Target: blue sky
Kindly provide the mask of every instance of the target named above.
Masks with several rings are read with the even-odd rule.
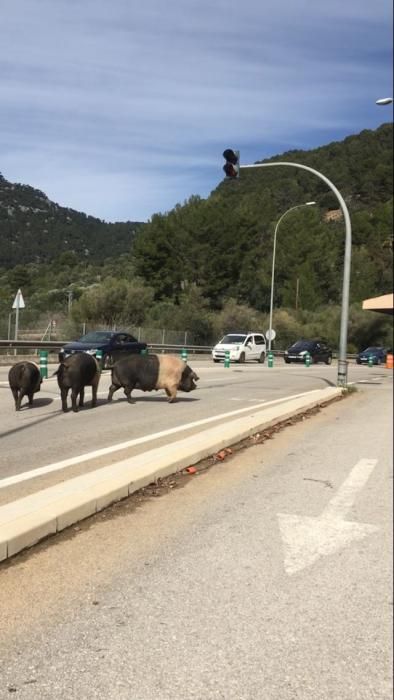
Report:
[[[375,99],[392,95],[392,0],[143,0],[0,0],[0,171],[7,180],[28,184],[44,191],[53,201],[108,221],[147,220],[155,213],[168,211],[194,194],[207,197],[222,178],[222,153],[225,147],[239,148],[243,164],[295,149],[313,148],[392,120],[392,107],[376,107]]]

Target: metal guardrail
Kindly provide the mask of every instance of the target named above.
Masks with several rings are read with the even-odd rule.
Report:
[[[0,340],[0,349],[23,349],[42,350],[46,349],[54,351],[58,350],[70,341],[52,341],[10,340]],[[169,352],[180,353],[182,349],[186,349],[188,353],[201,354],[210,354],[212,349],[213,345],[205,346],[200,345],[147,343],[148,349],[159,352]],[[280,357],[284,355],[284,350],[272,350],[273,354]],[[358,355],[355,353],[347,353],[347,360],[355,359]],[[333,351],[333,357],[335,360],[338,356],[338,351]]]
[[[23,340],[0,340],[0,348],[9,348],[14,349],[23,348],[40,349],[61,348],[67,341],[63,342],[59,341],[41,341],[29,340],[31,341]]]
[[[61,348],[70,341],[53,341],[11,340],[0,340],[0,349],[21,349],[44,350],[46,349],[55,351]],[[184,348],[191,353],[210,353],[212,349],[212,346],[187,345],[146,343],[150,350],[179,352]]]

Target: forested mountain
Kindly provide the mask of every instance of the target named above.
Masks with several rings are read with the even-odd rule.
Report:
[[[299,207],[285,216],[278,229],[275,277],[275,327],[282,325],[282,338],[323,332],[335,345],[342,289],[345,228],[338,201],[327,185],[313,174],[293,167],[282,166],[242,170],[237,181],[222,181],[206,200],[195,195],[166,214],[155,214],[148,224],[125,223],[109,224],[50,202],[44,194],[27,186],[13,185],[0,176],[0,323],[4,330],[11,303],[19,286],[29,302],[24,311],[24,323],[31,323],[40,317],[86,321],[96,326],[116,323],[188,330],[198,342],[209,342],[216,333],[238,327],[263,327],[269,306],[274,229],[280,217],[292,207]],[[362,299],[386,293],[392,290],[393,198],[393,161],[392,124],[308,151],[290,151],[264,162],[287,161],[311,166],[331,180],[344,197],[350,213],[353,233],[351,284],[351,299],[357,318],[351,316],[349,330],[353,345],[361,343],[359,330],[364,323],[363,338],[372,343],[382,338],[382,320],[371,317],[370,327],[364,326],[365,312],[357,316]],[[313,201],[314,206],[298,206]]]
[[[62,207],[51,201],[41,191],[26,185],[10,183],[0,174],[0,267],[8,269],[18,264],[50,262],[64,252],[71,252],[90,262],[101,262],[110,256],[128,251],[133,237],[141,224],[136,222],[116,223],[106,223],[96,218],[68,208]]]

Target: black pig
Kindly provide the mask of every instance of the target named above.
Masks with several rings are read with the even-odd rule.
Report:
[[[199,378],[196,374],[183,360],[171,355],[132,355],[116,362],[112,370],[112,383],[109,390],[108,401],[111,401],[115,391],[122,387],[129,403],[133,403],[131,393],[133,389],[139,389],[145,391],[164,389],[168,397],[170,404],[176,400],[177,390],[189,392],[197,388],[195,383]]]
[[[28,396],[30,408],[33,404],[33,394],[40,391],[42,380],[39,368],[35,363],[27,361],[21,361],[12,366],[8,375],[9,384],[15,401],[15,410],[19,411],[21,407],[21,402],[24,396]]]
[[[97,400],[97,392],[100,376],[100,372],[98,364],[94,357],[86,353],[81,352],[69,356],[61,362],[56,372],[58,384],[61,392],[62,410],[67,412],[67,398],[69,390],[71,389],[72,410],[78,412],[77,400],[79,395],[79,406],[83,408],[84,402],[84,390],[85,386],[92,386],[92,408],[96,406]]]

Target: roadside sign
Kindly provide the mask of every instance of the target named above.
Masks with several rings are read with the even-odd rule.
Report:
[[[22,294],[21,289],[18,289],[14,302],[11,309],[15,309],[15,332],[14,339],[17,340],[18,338],[19,316],[19,310],[25,308],[25,305]],[[15,356],[17,354],[17,350],[15,347],[14,352]]]
[[[268,329],[265,334],[267,340],[271,340],[271,341],[275,339],[276,335],[276,331],[273,329]]]
[[[25,308],[25,305],[22,293],[20,289],[18,289],[18,291],[15,297],[12,307],[12,309],[20,309]]]

